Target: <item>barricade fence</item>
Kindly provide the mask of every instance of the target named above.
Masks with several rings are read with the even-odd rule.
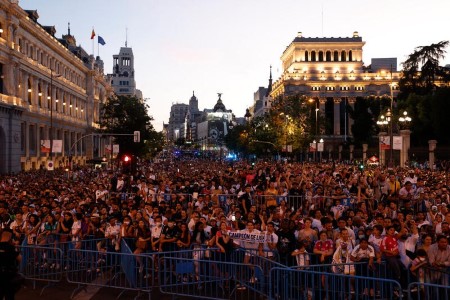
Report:
[[[269,292],[271,298],[280,299],[334,299],[338,300],[347,299],[397,299],[402,296],[402,291],[400,285],[397,281],[382,278],[368,277],[340,274],[324,273],[319,271],[295,269],[277,268],[273,268],[270,273]]]
[[[172,257],[163,257],[159,264],[160,276],[160,282],[159,286],[162,293],[175,295],[186,296],[208,299],[252,299],[258,296],[267,298],[267,292],[269,289],[268,283],[262,275],[263,271],[259,266],[251,264],[239,264],[231,262],[208,260],[203,260],[187,259]]]
[[[450,299],[450,287],[448,284],[444,285],[440,285],[436,284],[419,282],[414,282],[408,285],[408,291],[407,295],[408,299],[420,300],[437,299]]]
[[[111,199],[115,198],[121,201],[134,200],[138,197],[147,203],[159,203],[163,200],[167,205],[175,207],[175,203],[181,203],[184,208],[188,208],[188,202],[195,203],[201,195],[204,199],[204,205],[208,207],[219,207],[223,209],[226,214],[229,214],[232,204],[238,207],[242,205],[242,196],[238,194],[223,194],[213,193],[209,194],[169,193],[145,193],[109,192],[106,198]],[[283,200],[289,208],[295,211],[301,208],[304,214],[314,209],[320,209],[324,210],[334,206],[336,198],[332,196],[318,195],[311,196],[277,195],[253,194],[250,200],[251,204],[257,206],[258,209],[269,209],[273,207],[279,206]],[[358,204],[358,196],[351,194],[341,199],[341,206],[351,209],[356,209]],[[426,204],[418,199],[413,199],[411,206],[412,212],[414,216],[419,212],[427,211]],[[375,203],[384,200],[376,199],[361,198],[359,202],[368,201],[375,206]],[[404,205],[404,201],[397,199],[398,208]],[[435,205],[433,199],[430,205]],[[389,202],[385,200],[385,205]]]
[[[28,280],[45,282],[49,284],[43,288],[41,294],[46,287],[60,283],[65,277],[69,283],[77,284],[78,288],[73,291],[72,296],[82,287],[91,286],[111,288],[149,294],[149,298],[153,288],[158,287],[161,292],[174,295],[221,299],[246,299],[258,296],[269,299],[305,299],[318,298],[336,299],[351,295],[392,299],[396,297],[395,291],[401,292],[399,282],[385,279],[388,275],[389,269],[385,263],[376,264],[374,269],[367,268],[367,263],[361,262],[338,264],[300,266],[289,268],[267,257],[258,255],[259,250],[237,249],[227,254],[219,252],[217,248],[196,247],[192,249],[181,251],[134,254],[126,242],[122,240],[120,252],[111,252],[105,248],[97,249],[97,244],[105,241],[91,240],[83,244],[86,249],[70,248],[67,252],[63,252],[64,247],[59,248],[52,246],[22,245],[21,249],[23,257],[20,270]],[[417,280],[426,280],[426,284],[418,282],[409,285],[408,290],[404,295],[410,299],[447,299],[449,274],[444,270],[438,272],[431,268],[423,268],[424,273],[417,273]]]

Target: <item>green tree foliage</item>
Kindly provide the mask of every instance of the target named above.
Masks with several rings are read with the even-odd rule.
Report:
[[[413,134],[411,138],[413,145],[427,146],[427,141],[431,139],[436,139],[442,145],[450,145],[450,136],[448,133],[449,120],[448,122],[448,112],[450,112],[450,88],[446,87],[435,90],[434,94],[422,95],[410,94],[407,99],[403,101],[399,104],[399,108],[407,110],[412,119],[411,130]]]
[[[281,97],[273,101],[271,110],[263,116],[254,118],[244,125],[235,126],[229,133],[226,138],[226,145],[229,149],[246,154],[255,154],[261,156],[266,156],[281,152],[285,149],[285,145],[291,145],[294,153],[306,149],[314,137],[311,133],[315,127],[315,105],[309,103],[306,98],[298,95]]]
[[[150,152],[154,153],[162,148],[164,141],[162,133],[155,131],[151,122],[153,119],[148,113],[149,106],[145,104],[138,98],[130,96],[114,96],[109,98],[102,108],[101,113],[101,120],[100,125],[102,129],[99,131],[103,133],[120,134],[133,134],[134,131],[140,131],[140,137],[141,141],[138,143],[133,143],[133,136],[129,136],[115,135],[115,143],[119,144],[120,149],[120,153],[127,153],[141,156],[145,156]]]
[[[379,129],[376,123],[381,113],[383,108],[386,108],[390,106],[390,99],[387,97],[376,97],[360,98],[358,97],[355,103],[353,109],[350,105],[346,106],[350,116],[354,122],[351,128],[353,136],[353,140],[354,144],[359,145],[366,143],[371,144],[372,140],[372,136],[376,135]]]
[[[430,93],[436,86],[435,81],[439,79],[440,80],[448,81],[449,71],[439,65],[439,60],[444,58],[445,50],[449,43],[449,41],[442,41],[437,43],[426,46],[418,46],[413,53],[409,55],[406,61],[402,63],[403,67],[403,73],[399,83],[403,98],[407,98],[410,93],[415,93],[419,95],[425,95]]]

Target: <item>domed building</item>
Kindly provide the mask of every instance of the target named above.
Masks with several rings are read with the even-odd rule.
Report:
[[[197,124],[197,140],[205,145],[223,145],[223,139],[228,133],[229,127],[231,123],[233,117],[232,110],[227,110],[221,98],[222,94],[218,92],[218,99],[216,103],[212,109],[205,109],[203,113],[202,122]]]

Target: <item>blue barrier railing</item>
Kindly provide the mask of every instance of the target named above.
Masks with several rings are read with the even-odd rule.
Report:
[[[408,285],[408,299],[420,300],[424,300],[433,299],[433,300],[440,299],[450,299],[450,288],[449,284],[443,285],[428,283],[414,282]]]
[[[280,268],[273,268],[270,272],[269,294],[270,298],[283,299],[334,299],[338,300],[347,299],[373,299],[377,298],[388,299],[397,299],[402,297],[402,291],[399,283],[395,281],[387,279],[370,277],[365,277],[341,274],[326,273],[309,270],[304,270]]]

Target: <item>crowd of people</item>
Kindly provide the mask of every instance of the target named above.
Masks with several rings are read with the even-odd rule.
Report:
[[[450,261],[450,178],[447,171],[412,168],[359,167],[341,163],[235,162],[209,161],[198,159],[179,160],[167,159],[142,164],[134,174],[121,174],[120,169],[114,171],[98,168],[79,168],[68,173],[61,170],[49,171],[41,170],[0,177],[0,231],[11,231],[14,244],[45,245],[71,241],[77,249],[88,236],[106,239],[105,251],[119,251],[121,239],[132,241],[130,246],[136,254],[187,249],[209,246],[226,260],[237,247],[249,249],[252,253],[244,256],[244,263],[249,263],[253,256],[261,256],[291,266],[306,266],[316,264],[336,265],[332,270],[337,273],[361,274],[361,264],[350,265],[357,262],[366,262],[363,267],[368,271],[383,260],[391,267],[388,275],[406,288],[410,276],[417,281],[429,281],[425,269],[433,269],[433,283],[448,284]],[[265,238],[257,239],[242,238],[246,234]]]

